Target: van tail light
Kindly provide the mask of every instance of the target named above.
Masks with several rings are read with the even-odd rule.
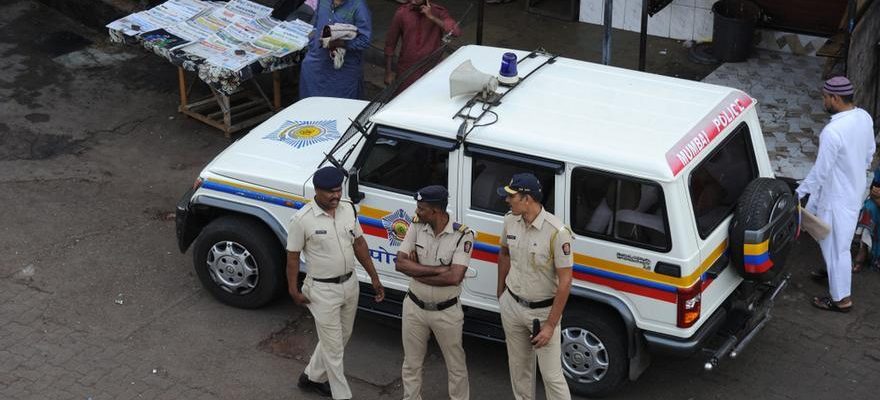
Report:
[[[702,281],[697,281],[694,285],[688,288],[679,288],[677,292],[677,326],[680,328],[687,328],[693,326],[696,321],[700,319],[701,305]]]
[[[198,189],[202,184],[203,183],[203,179],[200,177],[198,177],[194,182],[192,188],[194,190]]]

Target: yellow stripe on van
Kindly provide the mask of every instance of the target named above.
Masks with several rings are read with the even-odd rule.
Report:
[[[499,236],[483,232],[477,232],[476,236],[476,240],[483,243],[496,246],[500,246],[500,238]]]
[[[218,183],[251,191],[279,197],[296,201],[305,202],[309,202],[309,200],[303,197],[284,192],[264,188],[242,183],[237,183],[221,179],[213,178],[208,178],[207,181]]]
[[[359,214],[363,216],[376,219],[380,219],[389,214],[389,212],[384,210],[379,209],[363,205],[360,208]]]
[[[574,253],[574,263],[583,265],[654,282],[671,285],[682,288],[687,288],[699,281],[703,273],[710,268],[715,261],[723,254],[727,247],[726,239],[716,247],[694,272],[687,276],[679,278],[660,274],[634,266],[594,257],[579,253]],[[484,232],[476,232],[476,241],[487,245],[500,246],[500,236]],[[389,214],[389,211],[362,205],[359,212],[362,216],[379,219]]]
[[[691,286],[699,280],[701,276],[723,253],[726,248],[727,242],[720,243],[712,252],[707,259],[703,260],[699,268],[689,275],[684,277],[678,278],[660,274],[634,266],[594,257],[578,253],[574,253],[574,263],[579,264],[654,282],[672,285],[677,287],[686,288]]]
[[[756,255],[754,256],[761,255],[767,253],[769,245],[769,239],[759,244],[744,244],[744,254],[747,255]]]

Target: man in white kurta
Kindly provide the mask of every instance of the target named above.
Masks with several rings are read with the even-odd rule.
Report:
[[[870,114],[852,104],[853,86],[846,77],[834,77],[825,82],[823,89],[823,101],[826,111],[832,114],[831,120],[822,131],[819,138],[819,150],[815,165],[797,189],[799,199],[810,193],[807,210],[813,213],[830,226],[832,232],[819,243],[827,269],[830,297],[813,297],[813,305],[824,310],[847,312],[851,306],[851,256],[850,247],[867,184],[867,173],[875,151],[873,123]]]

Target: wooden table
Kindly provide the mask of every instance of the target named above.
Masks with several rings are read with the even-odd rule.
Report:
[[[192,102],[188,101],[192,85],[199,79],[193,79],[187,87],[186,71],[182,67],[178,67],[178,72],[180,103],[177,111],[222,131],[227,139],[234,133],[254,126],[264,121],[281,109],[281,78],[280,71],[273,71],[273,98],[271,102],[255,78],[249,80],[253,85],[253,89],[246,89],[244,84],[234,93],[227,95],[220,92],[209,85],[211,95]]]

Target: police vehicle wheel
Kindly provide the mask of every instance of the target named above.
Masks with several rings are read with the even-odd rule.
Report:
[[[789,186],[784,180],[762,177],[754,180],[747,185],[737,204],[733,219],[729,229],[729,254],[733,265],[743,278],[758,281],[770,281],[784,269],[787,255],[792,245],[797,227],[797,200]],[[773,220],[777,221],[759,238],[747,238],[747,231],[757,232],[769,225]]]
[[[247,309],[261,307],[274,299],[286,287],[283,250],[277,238],[260,223],[250,218],[239,216],[223,216],[209,223],[196,239],[193,254],[195,270],[203,286],[216,298],[227,305]]]
[[[622,327],[608,313],[598,312],[593,307],[591,311],[567,310],[563,317],[561,329],[562,353],[562,363],[563,371],[571,391],[585,397],[600,397],[616,391],[625,381],[628,363],[624,341],[626,334]]]

